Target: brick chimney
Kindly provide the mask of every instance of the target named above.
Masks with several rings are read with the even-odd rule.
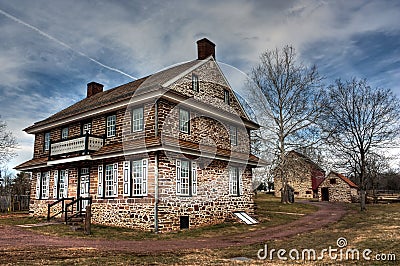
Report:
[[[216,59],[215,54],[215,44],[206,38],[204,38],[202,39],[197,41],[198,59],[199,60],[203,60],[207,58],[212,55],[214,59]]]
[[[88,98],[98,93],[103,92],[103,87],[105,87],[101,84],[96,82],[91,82],[87,84],[87,98]]]

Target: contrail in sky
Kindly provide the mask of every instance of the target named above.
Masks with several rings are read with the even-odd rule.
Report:
[[[6,12],[0,9],[0,13],[14,21],[23,25],[35,31],[41,35],[47,38],[76,53],[103,67],[112,71],[114,71],[135,80],[138,79],[120,70],[106,65],[94,59],[82,52],[78,51],[74,49],[70,46],[62,41],[44,32],[36,27],[29,24]]]

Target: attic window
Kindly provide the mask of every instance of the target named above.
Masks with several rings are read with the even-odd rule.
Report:
[[[336,180],[337,179],[334,178],[330,179],[330,184],[336,184]]]
[[[229,105],[230,104],[229,91],[226,89],[224,89],[224,103],[228,104]]]
[[[194,74],[192,76],[192,87],[193,91],[199,92],[199,85],[198,76]]]

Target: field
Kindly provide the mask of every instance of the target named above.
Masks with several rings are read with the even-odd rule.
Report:
[[[178,264],[187,265],[212,264],[234,264],[255,265],[270,262],[277,264],[293,263],[288,254],[285,254],[289,261],[282,261],[277,256],[277,252],[273,253],[272,260],[269,259],[269,250],[274,249],[297,250],[312,249],[317,250],[318,256],[323,249],[334,248],[338,249],[337,242],[338,238],[345,238],[348,244],[342,248],[343,253],[350,249],[356,249],[362,251],[366,249],[373,250],[369,256],[374,261],[358,260],[346,260],[343,255],[340,264],[354,264],[397,265],[395,259],[400,260],[400,204],[368,205],[367,212],[360,212],[357,205],[348,204],[341,206],[347,209],[347,214],[337,222],[311,232],[307,232],[286,238],[273,239],[263,242],[241,246],[234,245],[230,247],[206,249],[191,248],[166,252],[131,252],[127,250],[112,250],[100,249],[81,245],[65,247],[50,244],[46,246],[0,246],[0,265],[69,265],[73,264],[88,265],[97,265],[101,264],[114,265]],[[93,226],[93,234],[85,237],[81,231],[73,231],[67,226],[60,224],[36,227],[24,229],[27,234],[65,239],[66,242],[76,240],[121,243],[117,241],[138,240],[148,239],[155,245],[164,241],[195,241],[200,239],[211,242],[227,237],[255,232],[268,232],[268,229],[292,223],[296,220],[303,219],[316,211],[316,207],[309,204],[297,203],[289,205],[281,205],[276,198],[260,194],[257,200],[257,215],[261,223],[256,226],[249,226],[233,223],[192,230],[160,235],[110,227]],[[40,220],[28,217],[24,214],[17,215],[0,215],[0,228],[10,228],[18,224],[40,223]],[[312,261],[306,260],[306,264],[334,264],[338,260],[331,260],[326,252],[323,259]],[[268,255],[265,260],[260,260],[256,254],[264,255],[265,245],[267,243]],[[385,255],[386,261],[377,261],[375,255]],[[286,230],[293,230],[296,228],[286,228]],[[305,262],[300,259],[298,263]],[[291,253],[295,257],[296,253]]]

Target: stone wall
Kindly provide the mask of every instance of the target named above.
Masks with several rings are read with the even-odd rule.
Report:
[[[221,109],[242,117],[246,117],[246,115],[243,111],[233,94],[233,92],[229,87],[225,79],[221,73],[215,61],[210,60],[175,82],[169,87],[172,89],[200,101],[205,102]],[[199,80],[199,92],[194,91],[192,88],[192,76],[193,74],[197,75]],[[224,89],[229,90],[230,98],[230,105],[224,103]]]
[[[351,188],[346,182],[336,175],[332,173],[330,173],[326,179],[321,183],[318,189],[319,193],[319,200],[322,200],[322,188],[328,188],[329,194],[329,201],[332,202],[349,202],[347,203],[356,202],[358,199],[358,192],[356,188]],[[336,181],[331,181],[334,180]]]
[[[94,200],[92,206],[92,223],[110,226],[124,227],[129,228],[147,231],[151,231],[154,230],[154,199],[149,198],[137,199],[134,198],[130,199],[124,199],[102,200]]]

